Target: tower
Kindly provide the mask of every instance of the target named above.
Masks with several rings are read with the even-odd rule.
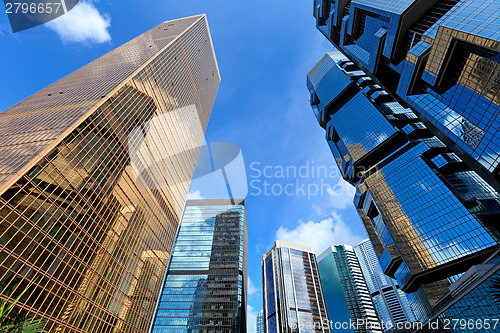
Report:
[[[243,199],[204,199],[200,200],[188,200],[182,218],[152,325],[151,333],[173,331],[204,332],[217,331],[246,333],[247,278],[247,231],[245,205]]]
[[[33,283],[18,304],[26,314],[36,314],[46,321],[45,330],[52,332],[145,332],[149,327],[181,213],[220,79],[206,16],[198,15],[161,24],[0,113],[0,297],[12,302],[29,284]]]
[[[266,333],[283,333],[292,331],[297,332],[330,332],[330,328],[315,256],[313,249],[307,246],[291,243],[286,241],[276,240],[274,245],[262,258],[264,309],[264,325]]]
[[[327,248],[318,258],[318,266],[325,297],[326,305],[330,320],[334,323],[333,327],[338,331],[343,331],[355,333],[383,333],[382,324],[379,319],[366,282],[355,252],[352,246],[346,245],[337,245]]]
[[[354,202],[379,259],[383,272],[396,280],[401,289],[408,294],[409,301],[417,320],[425,320],[431,313],[433,308],[449,291],[450,286],[460,274],[489,257],[498,247],[499,239],[497,227],[488,222],[500,208],[499,193],[477,171],[434,134],[427,124],[410,108],[400,103],[361,67],[338,52],[326,54],[308,74],[307,85],[311,95],[311,106],[319,124],[325,129],[327,142],[344,179],[357,188]]]
[[[370,294],[378,314],[379,318],[384,324],[384,331],[388,331],[391,328],[396,327],[397,323],[403,323],[415,322],[415,318],[411,309],[405,293],[401,291],[395,280],[383,274],[378,258],[372,245],[369,240],[365,240],[354,247],[354,251],[358,260],[362,273],[364,277]]]

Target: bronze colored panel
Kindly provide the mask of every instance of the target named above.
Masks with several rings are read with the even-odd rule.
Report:
[[[31,281],[35,281],[14,311],[45,318],[48,332],[146,332],[150,324],[189,185],[220,80],[219,73],[205,14],[183,19],[165,22],[51,85],[0,114],[0,297],[12,302]]]

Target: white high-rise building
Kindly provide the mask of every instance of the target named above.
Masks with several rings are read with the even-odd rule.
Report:
[[[371,242],[367,239],[354,247],[354,251],[358,260],[362,272],[371,297],[378,313],[380,321],[381,320],[386,331],[392,327],[395,327],[396,323],[411,322],[416,321],[405,294],[400,289],[397,282],[384,274],[380,265],[376,254]]]

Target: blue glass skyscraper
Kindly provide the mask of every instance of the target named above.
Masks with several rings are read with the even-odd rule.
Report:
[[[246,332],[247,243],[247,230],[245,208],[243,200],[231,199],[204,199],[187,201],[172,253],[152,326],[152,333],[171,332]]]
[[[484,228],[498,241],[500,209],[497,198],[500,190],[500,92],[500,5],[499,1],[477,0],[438,0],[434,1],[418,0],[313,0],[317,29],[336,46],[351,62],[364,71],[373,82],[385,88],[387,97],[396,101],[404,108],[409,108],[422,122],[425,129],[434,135],[449,153],[435,155],[430,167],[438,169],[437,176]],[[458,269],[445,274],[437,274],[432,278],[421,279],[420,298],[425,294],[432,307],[448,289],[447,285],[455,280],[437,282],[438,279],[458,271]],[[449,212],[442,210],[439,219],[444,223],[448,220],[459,235],[465,230],[473,240],[475,235],[474,227],[457,225],[457,217],[452,213],[454,205],[446,204]],[[461,258],[460,237],[439,240],[434,244],[448,250],[445,257]],[[468,249],[471,260],[459,263],[462,271],[486,258],[482,247]],[[381,261],[389,265],[389,273],[401,267],[405,270],[413,268],[400,266],[398,256],[391,259],[387,253]],[[422,246],[408,239],[408,247]],[[415,196],[416,204],[421,204],[420,196]],[[423,129],[411,130],[413,136]],[[423,261],[417,257],[412,259],[415,263]],[[440,199],[438,194],[434,199],[437,203]],[[432,289],[435,296],[429,297]],[[403,287],[407,291],[416,289]]]
[[[357,188],[354,202],[379,259],[382,269],[386,275],[395,278],[398,284],[406,293],[417,319],[426,319],[438,301],[449,292],[450,285],[467,269],[489,257],[499,246],[498,224],[493,223],[500,205],[498,192],[467,159],[450,148],[448,140],[438,138],[425,120],[419,117],[418,113],[387,92],[365,69],[338,52],[325,55],[308,75],[307,85],[311,95],[311,105],[318,122],[326,131],[326,139],[343,177]]]
[[[462,157],[489,183],[498,190],[500,154],[500,120],[498,116],[500,104],[500,2],[487,0],[336,0],[314,0],[314,12],[318,29],[352,61],[361,67],[366,69],[402,102],[409,106],[430,123],[429,128],[442,140],[449,140],[447,145]]]
[[[375,306],[378,316],[384,327],[384,331],[388,331],[399,323],[415,322],[415,318],[405,294],[400,289],[395,280],[390,278],[384,274],[379,263],[378,258],[372,245],[369,240],[365,240],[354,247],[354,251],[359,262],[360,267],[366,282],[368,290]]]

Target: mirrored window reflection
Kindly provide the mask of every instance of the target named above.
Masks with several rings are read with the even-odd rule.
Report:
[[[184,21],[166,22],[66,77],[0,114],[0,191],[0,220],[2,227],[0,231],[0,295],[13,300],[32,281],[36,282],[20,301],[25,310],[47,319],[45,330],[52,332],[82,330],[92,332],[145,332],[149,327],[193,170],[199,147],[217,89],[219,78],[205,16],[195,16]],[[152,155],[156,163],[138,173],[134,163],[147,161]],[[159,140],[167,137],[159,128],[176,134],[176,140]],[[9,177],[19,177],[12,186],[2,187]],[[42,156],[36,156],[51,143],[56,146]],[[146,66],[131,78],[132,73],[147,62]],[[134,134],[138,128],[143,133],[142,137]],[[176,27],[166,32],[169,24]],[[197,78],[191,81],[189,72]],[[29,166],[29,171],[18,171]]]

